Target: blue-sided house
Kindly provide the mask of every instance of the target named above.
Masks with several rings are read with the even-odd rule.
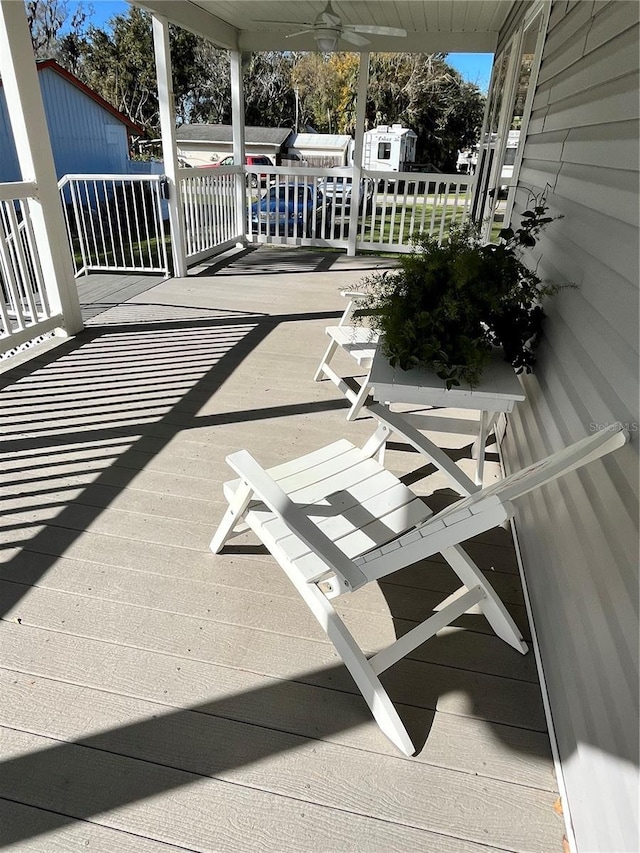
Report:
[[[126,174],[132,171],[129,157],[130,137],[144,135],[141,128],[53,60],[45,60],[37,64],[40,83],[58,180],[65,174],[89,173]],[[4,92],[0,80],[0,182],[20,181],[20,171],[8,117]]]

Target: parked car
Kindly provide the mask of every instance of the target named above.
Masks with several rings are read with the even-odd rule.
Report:
[[[268,156],[261,155],[245,155],[245,164],[251,166],[264,166],[271,167],[274,165]],[[251,186],[256,187],[258,184],[258,177],[262,186],[268,182],[268,176],[264,174],[257,175],[251,173]],[[234,159],[233,155],[228,155],[213,166],[227,166],[234,165]]]
[[[331,200],[334,211],[342,211],[346,212],[350,211],[353,185],[353,181],[351,177],[340,175],[330,175],[325,178],[319,180],[318,185],[322,192]],[[371,207],[373,191],[373,185],[372,181],[361,178],[360,183],[359,213],[365,209],[369,211]]]
[[[323,228],[323,206],[325,210],[324,234],[329,236],[331,232],[331,202],[328,198],[325,206],[322,192],[313,184],[299,184],[291,183],[272,187],[264,193],[260,199],[252,204],[251,213],[252,232],[283,236],[308,237],[321,236]]]

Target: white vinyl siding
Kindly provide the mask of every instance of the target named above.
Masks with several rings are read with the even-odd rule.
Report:
[[[638,334],[638,4],[627,0],[567,2],[553,4],[520,177],[515,213],[523,210],[530,190],[538,194],[547,186],[551,214],[564,217],[547,227],[532,259],[542,277],[577,286],[562,292],[545,306],[548,317],[535,375],[523,377],[528,400],[511,416],[503,446],[508,469],[515,469],[616,420],[629,424],[633,439],[621,451],[521,502],[518,532],[575,837],[579,853],[597,851],[638,853],[638,822]]]

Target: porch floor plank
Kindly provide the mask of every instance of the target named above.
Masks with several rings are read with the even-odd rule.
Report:
[[[340,291],[389,261],[302,250],[262,249],[217,261],[215,277],[203,266],[186,279],[92,275],[78,285],[86,320],[84,333],[0,377],[0,614],[0,836],[7,849],[43,852],[83,849],[124,853],[251,851],[494,853],[501,851],[562,851],[563,826],[553,807],[558,795],[533,655],[521,656],[494,637],[481,615],[468,614],[384,675],[386,684],[420,749],[417,757],[406,759],[382,736],[337,655],[273,560],[248,534],[223,555],[211,555],[207,546],[224,508],[220,484],[231,476],[223,457],[244,446],[267,467],[344,435],[357,444],[374,429],[368,416],[346,423],[348,405],[331,383],[311,381],[325,344],[324,326],[342,313]],[[340,611],[364,647],[371,651],[412,628],[456,583],[441,558],[437,557],[339,601]],[[490,576],[526,636],[529,632],[512,544],[507,530],[496,530],[469,544],[469,551]],[[452,499],[445,479],[425,465],[408,480],[434,507]],[[385,461],[401,475],[421,467],[417,455],[394,447]],[[449,437],[451,453],[470,472],[469,438]],[[497,457],[488,454],[487,481],[498,476]]]

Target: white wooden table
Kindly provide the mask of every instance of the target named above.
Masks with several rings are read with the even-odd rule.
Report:
[[[373,360],[369,381],[373,389],[373,399],[387,406],[387,417],[393,420],[401,419],[402,423],[420,430],[432,430],[440,432],[451,432],[476,436],[471,456],[477,460],[475,476],[475,484],[482,484],[486,438],[494,427],[499,414],[511,412],[517,403],[526,398],[514,369],[503,357],[499,350],[494,353],[490,362],[484,370],[479,384],[472,388],[464,383],[447,390],[444,382],[432,371],[422,368],[416,368],[406,371],[392,367],[379,346]],[[388,406],[393,403],[426,406],[437,408],[474,410],[480,413],[477,420],[472,420],[431,414],[431,409],[423,414],[390,412]],[[464,491],[468,491],[468,479],[450,459],[450,469],[443,458],[444,471],[454,479],[461,474]],[[375,404],[369,409],[376,410]]]

